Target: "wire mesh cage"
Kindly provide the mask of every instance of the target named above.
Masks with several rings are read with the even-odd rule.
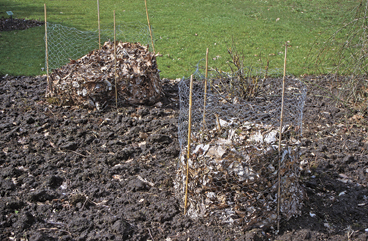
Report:
[[[62,68],[54,69],[50,76],[52,84],[51,96],[59,98],[63,105],[77,105],[81,107],[94,108],[100,110],[106,107],[115,105],[120,107],[125,105],[152,104],[156,103],[162,96],[162,87],[156,60],[155,54],[148,51],[148,48],[137,43],[121,42],[117,41],[114,43],[108,41],[99,49],[92,51],[88,54],[63,66]]]
[[[83,31],[72,27],[68,27],[60,24],[47,23],[48,43],[48,54],[49,68],[52,69],[58,68],[67,63],[72,59],[78,59],[93,50],[99,48],[99,40],[98,31]],[[137,23],[123,23],[125,24],[116,26],[116,37],[119,41],[136,43],[137,42],[143,45],[148,45],[150,42],[150,35],[148,26],[139,22]],[[105,26],[105,28],[101,30],[101,39],[102,43],[114,39],[114,26]]]
[[[253,98],[247,101],[229,93],[229,89],[220,89],[220,82],[228,81],[237,84],[235,79],[211,78],[207,85],[206,103],[204,107],[204,79],[198,78],[194,83],[192,93],[191,133],[190,154],[189,159],[184,155],[187,151],[188,137],[189,79],[183,79],[179,84],[180,109],[179,120],[179,141],[181,150],[176,177],[174,184],[177,198],[184,202],[187,167],[188,163],[188,174],[187,214],[193,218],[215,217],[220,223],[236,225],[241,225],[247,228],[256,227],[272,227],[277,222],[277,192],[278,182],[277,175],[279,169],[281,176],[281,215],[287,219],[299,215],[303,203],[304,191],[298,181],[299,177],[299,147],[302,128],[303,109],[306,95],[306,86],[297,79],[290,78],[286,80],[282,133],[281,150],[278,149],[279,138],[282,84],[282,79],[264,79],[260,81],[258,94]],[[281,157],[280,167],[277,165]]]

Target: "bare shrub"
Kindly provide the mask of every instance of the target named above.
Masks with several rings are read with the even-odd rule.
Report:
[[[335,90],[330,93],[335,95],[336,99],[347,105],[356,104],[367,99],[368,95],[366,77],[368,73],[368,1],[361,1],[359,5],[350,12],[346,14],[340,25],[334,33],[326,39],[323,38],[316,42],[313,48],[318,48],[318,55],[310,57],[315,65],[321,73],[326,73],[331,74],[336,78],[343,79],[341,86],[335,86]],[[328,63],[332,62],[332,66]]]

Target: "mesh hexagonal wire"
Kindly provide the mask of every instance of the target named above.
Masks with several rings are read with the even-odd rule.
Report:
[[[183,79],[179,84],[180,112],[179,117],[179,140],[181,152],[176,179],[174,183],[177,198],[184,200],[187,160],[189,168],[187,214],[193,218],[212,216],[222,223],[239,224],[248,227],[258,227],[273,226],[277,220],[277,175],[279,155],[278,146],[278,139],[280,124],[280,116],[282,96],[282,79],[278,78],[258,80],[259,90],[256,96],[247,100],[234,96],[229,85],[237,85],[239,80],[236,76],[227,73],[213,74],[209,79],[207,89],[206,107],[204,108],[204,77],[197,67],[192,93],[191,131],[190,158],[186,159],[188,133],[189,79]],[[306,96],[306,87],[299,79],[288,77],[286,81],[281,149],[282,157],[280,169],[281,177],[281,214],[288,219],[300,214],[303,201],[303,190],[298,181],[299,175],[299,147],[302,130],[303,109]],[[203,119],[204,109],[206,113],[204,124]]]
[[[99,48],[99,42],[98,31],[82,31],[72,27],[64,26],[60,24],[47,23],[48,53],[49,69],[56,69],[67,63],[72,59],[78,59],[93,50]],[[116,26],[116,39],[125,42],[138,42],[143,45],[147,45],[151,43],[149,29],[147,25],[137,22],[139,23],[123,23],[125,24]],[[107,26],[106,28],[101,30],[101,42],[103,43],[114,39],[114,26]]]

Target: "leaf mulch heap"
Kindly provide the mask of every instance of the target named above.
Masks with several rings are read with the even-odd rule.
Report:
[[[125,105],[148,104],[153,104],[159,101],[162,95],[162,87],[157,66],[155,55],[149,52],[147,47],[140,44],[141,43],[116,42],[116,67],[115,69],[114,49],[114,43],[110,41],[104,43],[100,50],[94,50],[77,60],[71,60],[69,64],[53,71],[50,76],[52,83],[50,96],[61,98],[62,105],[75,105],[92,108],[101,109],[110,104],[115,105],[115,71],[116,69],[117,102],[119,106]]]
[[[13,18],[13,19],[1,17],[0,20],[0,31],[22,30],[24,30],[33,27],[40,26],[44,25],[44,22],[42,22],[35,20],[30,20]]]
[[[247,229],[256,227],[265,228],[274,227],[277,221],[278,154],[278,128],[270,125],[234,120],[228,122],[221,120],[223,127],[203,132],[193,133],[192,153],[189,162],[188,201],[187,214],[193,218],[201,218],[211,216],[217,218],[220,222],[235,225],[240,225]],[[299,183],[299,177],[300,171],[298,149],[300,143],[296,138],[295,131],[298,127],[288,125],[283,128],[282,154],[280,171],[281,175],[281,199],[280,212],[283,218],[287,220],[294,216],[300,216],[304,197],[304,189]],[[186,173],[185,150],[182,154],[175,182],[176,195],[180,199],[184,200]]]

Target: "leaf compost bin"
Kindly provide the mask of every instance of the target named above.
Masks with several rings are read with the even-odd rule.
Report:
[[[118,106],[135,105],[146,104],[151,105],[159,101],[162,95],[162,88],[155,54],[148,51],[148,46],[143,46],[139,43],[120,42],[116,42],[116,61],[114,57],[114,43],[108,40],[100,49],[91,51],[90,53],[76,60],[72,60],[67,64],[55,70],[51,73],[50,78],[52,84],[49,88],[49,96],[59,98],[63,105],[76,105],[82,107],[102,109],[109,105],[115,105],[117,101]]]
[[[204,91],[203,81],[196,81],[193,88],[192,108],[190,154],[188,159],[188,107],[189,80],[182,80],[179,84],[180,105],[179,126],[179,141],[181,149],[176,177],[174,184],[176,195],[184,210],[187,176],[188,170],[187,203],[187,215],[194,219],[210,218],[218,223],[241,226],[246,229],[255,228],[274,228],[277,221],[278,185],[278,171],[280,171],[280,218],[288,220],[292,217],[301,215],[305,194],[304,188],[300,183],[301,162],[299,158],[303,108],[306,94],[306,87],[299,80],[290,80],[285,95],[284,121],[282,127],[282,140],[279,146],[281,98],[281,89],[279,84],[265,86],[264,92],[252,101],[241,100],[237,97],[233,98],[226,93],[220,94],[220,90],[211,92],[217,85],[211,85],[207,94],[205,122],[204,121]]]

